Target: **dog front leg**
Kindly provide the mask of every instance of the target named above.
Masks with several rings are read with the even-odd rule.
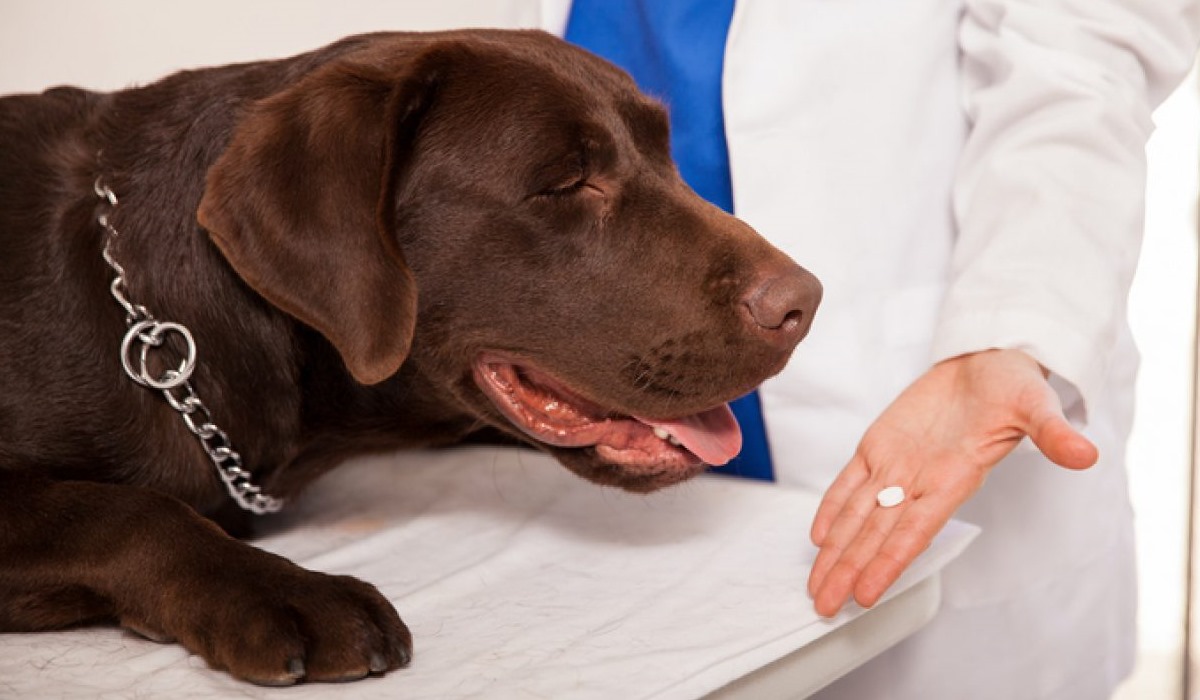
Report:
[[[215,667],[257,684],[282,685],[302,680],[348,680],[406,665],[411,655],[411,636],[391,605],[375,588],[354,578],[312,572],[234,539],[176,499],[139,487],[85,482],[57,482],[29,473],[0,470],[0,632],[32,632],[111,620],[152,639],[177,641]]]

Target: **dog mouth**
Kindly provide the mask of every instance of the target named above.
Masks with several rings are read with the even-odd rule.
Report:
[[[624,414],[604,407],[582,396],[564,383],[526,363],[519,363],[494,353],[486,353],[478,358],[473,367],[476,383],[511,424],[538,443],[559,448],[592,448],[604,462],[619,467],[631,476],[644,476],[669,471],[690,474],[700,471],[705,465],[720,466],[734,458],[741,449],[742,437],[737,421],[728,405],[724,403],[694,413],[666,418],[653,418]]]

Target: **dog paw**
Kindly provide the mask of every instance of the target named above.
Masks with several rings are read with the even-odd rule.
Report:
[[[204,657],[210,665],[253,683],[270,686],[290,685],[302,681],[343,682],[383,673],[408,665],[412,652],[411,634],[389,602],[374,587],[355,578],[312,572],[289,565],[292,569],[283,574],[264,575],[260,572],[246,572],[234,579],[225,575],[221,584],[208,580],[203,593],[186,605],[194,611],[185,631],[174,630],[174,634],[185,646]]]

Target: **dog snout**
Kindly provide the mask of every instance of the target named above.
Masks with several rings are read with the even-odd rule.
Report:
[[[750,324],[754,330],[774,344],[790,347],[802,340],[808,332],[822,296],[822,286],[814,275],[797,266],[765,276],[750,287],[743,300],[743,305]]]

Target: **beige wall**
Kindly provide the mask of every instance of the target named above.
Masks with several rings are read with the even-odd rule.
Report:
[[[0,0],[0,94],[37,91],[56,84],[73,84],[94,89],[108,90],[151,81],[178,69],[290,55],[318,47],[346,35],[379,30],[428,30],[454,27],[495,25],[505,18],[521,17],[522,24],[537,25],[538,3],[518,0],[207,0],[203,2],[178,2],[159,0]]]

